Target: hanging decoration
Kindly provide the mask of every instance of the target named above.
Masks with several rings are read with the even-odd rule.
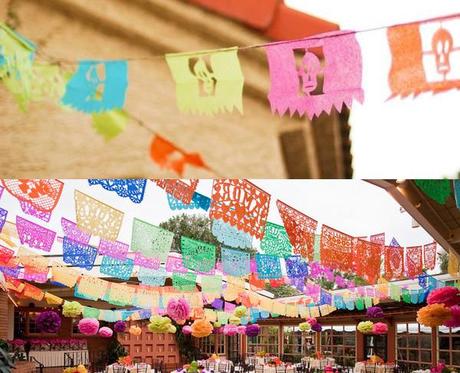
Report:
[[[358,331],[364,334],[371,334],[373,329],[374,323],[371,321],[362,321],[358,323],[357,328]]]
[[[137,218],[134,218],[132,229],[132,233],[131,250],[134,252],[140,252],[147,257],[154,257],[163,262],[165,262],[171,247],[174,236],[175,234],[166,230],[143,221]]]
[[[220,275],[202,275],[201,278],[201,289],[204,296],[210,297],[214,296],[215,297],[220,297],[220,296],[222,292],[222,276]]]
[[[234,311],[234,315],[237,317],[241,318],[246,316],[248,311],[246,307],[243,305],[241,306],[237,306]]]
[[[88,179],[89,185],[100,185],[107,190],[116,192],[118,196],[123,197],[127,197],[134,203],[139,203],[143,201],[144,195],[146,185],[147,181],[146,179]]]
[[[111,140],[116,137],[124,131],[128,123],[131,118],[124,110],[120,109],[114,109],[109,111],[99,112],[94,112],[91,114],[92,122],[92,127],[95,131],[97,133],[103,137],[106,142]]]
[[[208,336],[212,334],[213,328],[212,324],[208,321],[204,319],[197,319],[192,323],[191,328],[191,333],[193,337],[198,338],[203,338]]]
[[[8,248],[4,246],[0,245],[0,265],[4,265],[8,263],[14,255],[14,250]]]
[[[36,326],[39,331],[43,333],[53,333],[53,334],[58,332],[61,326],[61,318],[57,312],[49,310],[51,311],[46,311],[39,313],[35,321],[36,322]]]
[[[53,263],[51,273],[52,273],[51,280],[71,288],[74,287],[78,278],[79,274],[75,269]]]
[[[443,325],[447,327],[453,328],[457,328],[460,327],[460,305],[455,305],[451,307],[450,308],[451,314],[451,318],[445,322],[444,323]]]
[[[98,333],[99,327],[99,322],[97,319],[91,318],[84,318],[80,320],[78,324],[78,328],[79,332],[85,335],[92,336],[90,335],[95,335]]]
[[[214,245],[199,241],[188,238],[189,237],[181,236],[181,245],[182,259],[184,267],[195,271],[205,273],[209,272],[214,269],[216,257],[216,248]]]
[[[230,324],[226,324],[228,325],[225,325],[223,330],[223,334],[227,336],[234,336],[238,334],[238,328],[236,325]]]
[[[26,244],[32,248],[42,250],[48,252],[50,251],[54,242],[56,236],[56,232],[41,226],[17,215],[16,218],[16,226],[19,237],[21,244]]]
[[[277,199],[277,207],[291,244],[292,244],[294,253],[302,256],[310,261],[313,260],[314,244],[314,234],[317,228],[317,221],[311,218],[281,201]]]
[[[176,328],[173,324],[172,326],[172,321],[168,317],[164,317],[156,315],[150,318],[150,322],[147,326],[149,331],[155,333],[172,333],[172,334],[176,332]]]
[[[431,270],[433,270],[436,266],[436,262],[437,244],[436,242],[432,242],[434,243],[427,244],[423,246],[424,267],[425,268]]]
[[[377,322],[376,324],[375,322],[372,328],[372,334],[380,335],[384,335],[388,333],[388,325],[385,323],[381,322]]]
[[[412,247],[406,247],[406,260],[407,270],[406,274],[408,278],[413,278],[422,273],[423,269],[422,258],[422,246],[416,246]]]
[[[82,314],[83,307],[79,302],[75,301],[64,301],[62,312],[63,316],[73,318],[75,318]]]
[[[69,238],[74,241],[84,244],[88,245],[91,237],[91,234],[89,234],[83,231],[78,228],[77,224],[67,219],[62,217],[61,220],[61,225],[65,236]]]
[[[237,326],[237,333],[240,335],[245,335],[246,333],[246,326],[244,325],[239,325],[241,326]]]
[[[115,259],[124,260],[127,256],[129,248],[128,244],[117,241],[108,241],[101,238],[99,243],[98,250],[98,255],[105,255]]]
[[[141,253],[137,252],[135,254],[134,261],[134,265],[138,265],[145,268],[156,269],[160,268],[161,262],[156,258],[150,258],[143,256]]]
[[[399,246],[391,246],[384,247],[384,265],[385,277],[387,280],[398,279],[402,278],[405,272],[404,261],[404,248]]]
[[[250,267],[250,254],[246,252],[241,251],[227,248],[223,247],[221,250],[222,260],[222,270],[224,274],[234,276],[246,276],[251,272]]]
[[[103,61],[83,60],[79,62],[77,70],[67,83],[65,93],[61,100],[62,104],[87,113],[100,112],[106,111],[123,107],[128,83],[128,69],[126,61]]]
[[[257,324],[251,324],[246,326],[246,335],[249,337],[254,337],[258,336],[261,330],[260,326]]]
[[[63,243],[63,261],[68,264],[74,265],[78,267],[90,270],[92,269],[97,255],[97,249],[91,246],[82,244],[78,242],[72,240],[64,236]]]
[[[144,285],[157,286],[164,286],[167,277],[167,273],[165,269],[161,267],[155,270],[148,268],[140,267],[138,274],[138,278],[140,282]]]
[[[182,257],[172,256],[174,255],[169,255],[166,262],[166,269],[168,272],[175,273],[173,272],[180,273],[187,273],[188,269],[183,266]]]
[[[450,180],[444,179],[431,179],[429,180],[415,180],[415,183],[419,189],[421,189],[425,194],[438,203],[444,205],[447,201],[448,198],[452,193]],[[460,82],[459,87],[460,89]]]
[[[370,284],[375,284],[380,275],[381,253],[381,247],[382,247],[380,243],[374,243],[366,241],[357,238],[354,252],[357,259],[355,262],[356,267],[354,272],[359,276],[363,278]]]
[[[192,291],[196,289],[196,281],[197,275],[194,273],[173,273],[172,275],[172,279],[173,287],[178,290],[183,291]]]
[[[185,335],[190,335],[192,333],[192,329],[190,325],[184,325],[182,328],[182,333]]]
[[[296,112],[301,116],[305,114],[311,119],[315,116],[319,116],[323,111],[329,114],[333,108],[340,112],[344,103],[350,109],[354,98],[363,104],[364,98],[364,92],[361,87],[362,75],[362,64],[360,47],[353,32],[345,31],[339,31],[320,35],[314,38],[288,42],[271,44],[265,47],[267,54],[270,73],[270,89],[268,97],[273,112],[277,112],[283,116],[288,110],[291,116]],[[295,56],[299,56],[298,61]]]
[[[191,202],[187,204],[176,198],[172,195],[168,193],[167,194],[168,203],[171,210],[197,209],[202,209],[208,211],[211,203],[211,199],[197,192],[194,192]]]
[[[131,277],[134,267],[134,260],[129,258],[121,260],[107,256],[103,256],[102,259],[101,265],[99,269],[101,274],[103,274],[126,281]]]
[[[299,324],[298,327],[301,332],[307,332],[311,330],[311,325],[307,322],[303,322]]]
[[[452,317],[451,310],[443,304],[433,303],[435,304],[430,304],[426,306],[419,309],[417,313],[417,322],[425,326],[430,327],[437,327],[442,325]]]
[[[226,111],[232,112],[234,107],[242,113],[243,109],[242,96],[244,80],[237,54],[238,47],[210,51],[201,51],[194,54],[186,53],[166,54],[165,57],[176,85],[176,93],[177,105],[180,111],[194,113],[210,115]]]
[[[263,238],[265,226],[267,219],[270,201],[270,195],[245,179],[213,179],[213,189],[211,198],[210,219],[220,219],[229,224],[259,239]]]
[[[225,245],[236,248],[246,249],[252,247],[252,237],[247,233],[240,230],[226,222],[217,219],[212,221],[212,233],[216,238],[220,242]]]
[[[184,324],[186,320],[190,317],[190,312],[191,312],[189,304],[185,298],[181,298],[177,299],[177,300],[173,298],[168,301],[167,308],[167,312],[168,316],[179,324]]]
[[[256,254],[257,272],[259,279],[277,279],[282,277],[281,266],[279,257],[270,255],[262,254]]]
[[[286,257],[292,254],[292,248],[290,243],[289,238],[284,227],[274,223],[267,222],[265,228],[265,232],[264,237],[260,243],[260,247],[263,253],[267,254],[282,257]]]
[[[321,238],[321,263],[333,269],[336,269],[345,272],[353,272],[353,238],[350,236],[326,225],[322,225]]]
[[[382,308],[378,306],[373,306],[366,309],[366,316],[371,319],[382,318],[384,317],[384,313]]]
[[[51,218],[51,212],[42,211],[35,208],[31,203],[19,200],[20,205],[21,209],[25,214],[36,217],[37,218],[46,222],[48,222]]]
[[[104,338],[111,338],[113,334],[113,330],[111,328],[104,326],[105,327],[101,327],[98,332],[98,335]]]
[[[1,232],[6,222],[7,217],[8,213],[8,211],[2,208],[0,208],[0,232]]]
[[[124,215],[124,213],[75,189],[74,197],[76,209],[77,223],[78,227],[88,233],[90,233],[110,241],[114,241],[117,239],[121,226]]]
[[[448,286],[433,290],[429,294],[427,298],[427,304],[443,304],[447,307],[451,307],[455,305],[460,305],[460,289],[452,286]]]
[[[129,334],[134,335],[132,336],[137,336],[141,335],[142,331],[142,330],[139,326],[135,325],[131,325],[129,329]]]

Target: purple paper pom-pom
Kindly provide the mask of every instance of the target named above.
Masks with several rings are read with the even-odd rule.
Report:
[[[126,323],[123,321],[116,321],[113,328],[115,332],[120,333],[124,332],[126,329]]]
[[[37,328],[42,332],[47,333],[57,333],[61,326],[61,318],[57,312],[53,311],[44,311],[46,312],[41,312],[38,316],[36,320],[36,324]]]
[[[317,323],[311,326],[311,330],[317,332],[321,332],[322,330],[322,325],[319,323]]]
[[[260,332],[261,327],[257,324],[251,324],[246,326],[246,335],[250,337],[254,337],[258,335]]]
[[[379,318],[383,318],[384,316],[384,314],[382,308],[377,306],[375,306],[367,308],[366,315],[367,317],[372,319]]]

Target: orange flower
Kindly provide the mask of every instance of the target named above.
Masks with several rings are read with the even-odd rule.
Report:
[[[193,322],[191,326],[192,332],[192,336],[199,338],[205,337],[209,336],[212,332],[213,328],[212,324],[208,321],[203,319],[198,319]]]
[[[417,322],[425,326],[430,327],[436,327],[441,325],[445,322],[451,318],[451,310],[442,304],[432,304],[424,307],[420,309],[417,313]]]

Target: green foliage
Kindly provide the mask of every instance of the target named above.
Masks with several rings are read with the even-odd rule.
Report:
[[[2,348],[0,348],[0,373],[10,373],[14,367],[14,365],[8,354],[6,349]]]
[[[112,364],[118,361],[119,358],[122,357],[127,356],[128,354],[126,350],[119,342],[115,337],[110,343],[108,349],[108,360],[109,364]]]
[[[449,256],[447,252],[442,252],[444,253],[439,253],[437,254],[438,256],[441,273],[446,273],[448,272],[448,268]]]
[[[183,334],[181,331],[175,333],[176,341],[178,346],[180,355],[183,362],[189,362],[194,361],[199,359],[201,354],[200,350],[195,345],[192,339],[192,336]],[[178,324],[173,321],[173,323],[179,331],[182,328]]]
[[[301,292],[300,292],[295,288],[288,285],[282,285],[278,287],[272,287],[268,282],[265,286],[265,290],[266,290],[273,294],[275,298],[294,296],[302,294]]]

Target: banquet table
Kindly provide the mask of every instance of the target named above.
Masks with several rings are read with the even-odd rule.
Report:
[[[146,372],[150,373],[152,369],[150,364],[142,363],[137,364],[128,366],[124,366],[114,363],[116,364],[109,365],[107,366],[106,373],[114,373],[117,371],[116,367],[123,368],[124,368],[124,372],[132,373],[143,372],[141,373]]]
[[[34,362],[24,361],[18,361],[13,364],[15,364],[14,373],[33,373],[36,371],[36,367]]]
[[[395,368],[395,364],[376,364],[364,362],[357,362],[354,369],[354,373],[366,373],[366,369],[367,367],[367,371],[374,373],[394,373]]]
[[[309,364],[310,368],[315,369],[322,369],[326,367],[327,366],[335,366],[335,359],[333,358],[329,358],[319,359],[307,357],[302,359],[302,362]]]
[[[65,353],[74,360],[74,364],[77,365],[81,364],[85,365],[89,365],[89,359],[88,350],[66,350],[62,351],[30,351],[29,357],[33,357],[41,363],[46,367],[64,367],[64,359]]]
[[[277,367],[265,365],[263,367],[263,372],[266,373],[277,373],[277,368],[278,370],[278,372],[293,373],[295,372],[295,367],[294,365],[288,366],[279,366]]]

